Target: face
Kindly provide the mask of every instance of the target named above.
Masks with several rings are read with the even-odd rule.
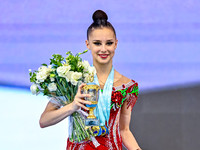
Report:
[[[116,38],[112,29],[111,29],[104,27],[105,28],[95,29],[90,33],[89,38],[90,39],[86,40],[86,45],[89,50],[91,50],[91,51],[93,58],[93,63],[96,64],[96,63],[103,64],[112,63],[112,59],[114,55],[118,40]]]

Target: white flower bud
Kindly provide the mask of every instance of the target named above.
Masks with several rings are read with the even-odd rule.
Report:
[[[47,89],[51,92],[53,92],[57,90],[57,87],[55,83],[50,83],[47,88],[49,88]]]
[[[31,91],[33,95],[37,95],[41,92],[39,91],[37,93],[37,90],[39,90],[37,85],[37,83],[36,85],[35,83],[31,85],[30,88]]]
[[[55,81],[55,79],[54,78],[50,78],[51,82]]]

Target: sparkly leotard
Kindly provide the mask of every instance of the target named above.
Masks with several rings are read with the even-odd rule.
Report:
[[[108,134],[104,136],[100,136],[96,137],[96,139],[99,143],[101,145],[96,148],[93,144],[92,141],[89,141],[81,143],[75,143],[71,142],[68,138],[67,145],[67,150],[122,150],[122,139],[119,128],[119,122],[121,110],[121,108],[125,100],[127,101],[127,110],[130,106],[131,107],[131,111],[137,100],[138,94],[138,84],[133,80],[128,83],[117,87],[113,87],[111,100],[110,115],[108,126],[109,134]]]

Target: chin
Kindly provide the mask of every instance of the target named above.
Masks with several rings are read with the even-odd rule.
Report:
[[[93,63],[95,61],[97,63],[102,65],[112,63],[112,58],[107,58],[103,60],[102,58],[96,58],[98,59],[93,59]]]
[[[97,62],[100,64],[108,64],[113,61],[110,60],[102,60]]]

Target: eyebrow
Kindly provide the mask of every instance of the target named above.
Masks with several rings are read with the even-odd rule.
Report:
[[[101,40],[93,40],[93,42],[101,42]],[[107,40],[105,40],[109,42],[114,40],[112,39]]]

